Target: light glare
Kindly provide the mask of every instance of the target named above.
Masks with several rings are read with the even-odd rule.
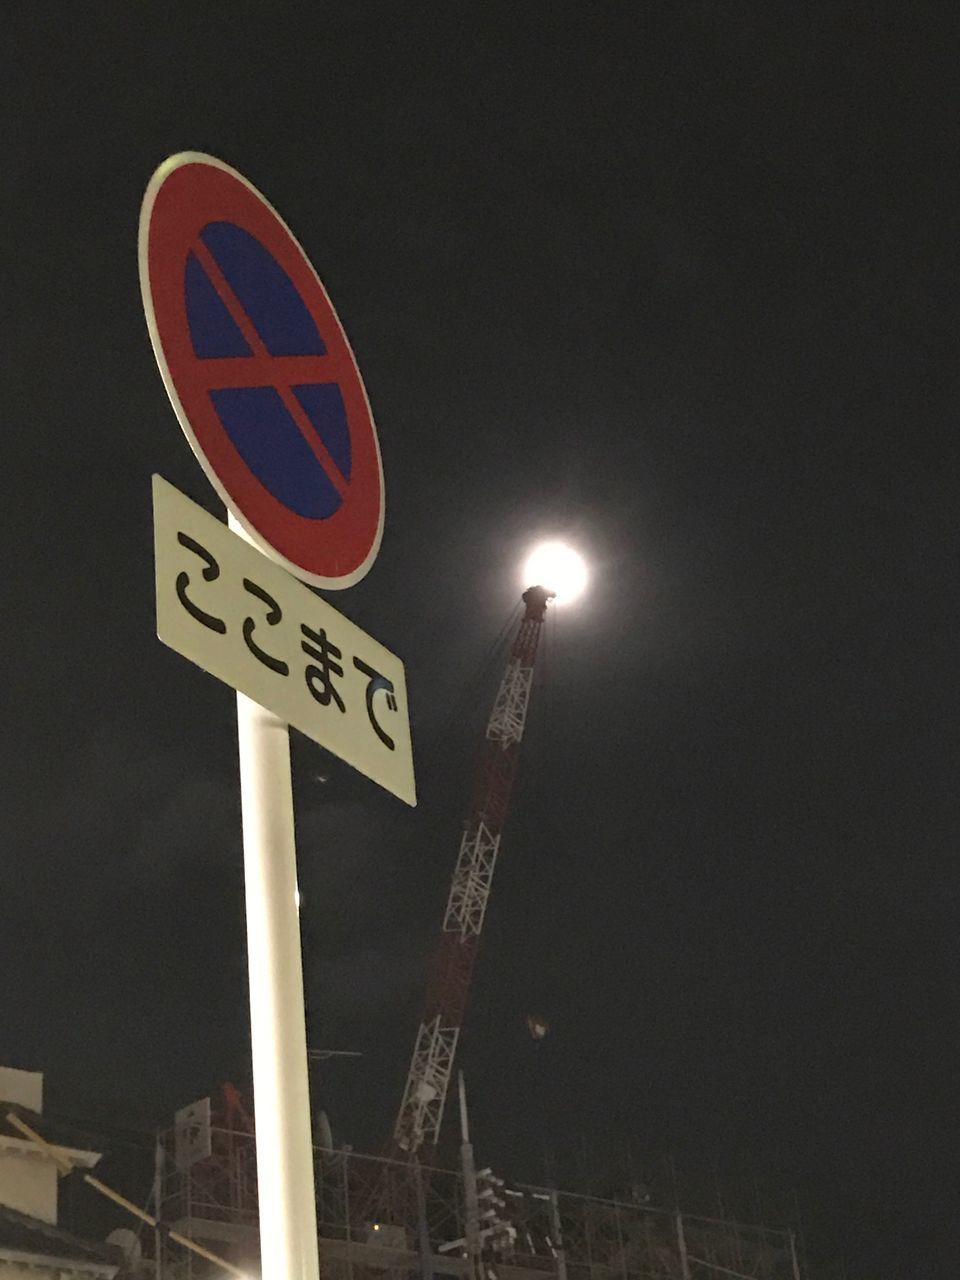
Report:
[[[524,587],[538,585],[556,593],[556,603],[570,603],[580,596],[587,584],[587,572],[584,560],[576,551],[562,542],[552,541],[539,544],[530,555],[524,566]]]

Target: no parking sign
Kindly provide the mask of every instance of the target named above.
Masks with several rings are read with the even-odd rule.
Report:
[[[192,151],[168,158],[154,173],[143,200],[139,237],[140,282],[149,332],[164,383],[184,432],[209,479],[258,551],[157,476],[153,484],[158,635],[166,644],[334,753],[410,804],[417,803],[403,662],[302,585],[342,589],[361,579],[377,556],[383,527],[383,475],[376,431],[356,361],[329,297],[302,249],[275,210],[244,177],[217,159]]]
[[[182,427],[211,483],[256,544],[303,580],[323,588],[347,588],[364,576],[378,553],[383,526],[383,476],[377,435],[367,397],[350,345],[322,283],[290,230],[265,198],[240,174],[211,156],[190,152],[171,157],[154,173],[142,204],[139,243],[141,289],[150,335],[166,388]]]

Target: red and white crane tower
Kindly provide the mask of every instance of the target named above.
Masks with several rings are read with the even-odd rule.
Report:
[[[467,818],[446,907],[440,941],[432,961],[424,1010],[391,1143],[399,1155],[420,1159],[436,1147],[494,873],[508,811],[532,689],[534,666],[547,605],[556,593],[541,586],[531,586],[523,594],[524,611],[488,722]]]

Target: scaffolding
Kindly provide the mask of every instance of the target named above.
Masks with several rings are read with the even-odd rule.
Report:
[[[516,1233],[507,1250],[484,1258],[479,1272],[490,1280],[728,1280],[804,1280],[792,1232],[640,1204],[518,1184],[509,1187],[506,1213]],[[459,1172],[418,1166],[344,1149],[314,1148],[320,1257],[324,1280],[394,1280],[476,1276],[477,1269],[465,1250],[466,1220],[463,1180]],[[259,1270],[255,1143],[253,1134],[212,1128],[209,1156],[181,1170],[172,1158],[163,1162],[161,1213],[163,1225],[208,1245],[252,1275]],[[162,1280],[214,1280],[218,1269],[166,1242],[157,1269]],[[377,1204],[378,1221],[369,1218],[371,1204]],[[162,1144],[172,1157],[172,1134]]]

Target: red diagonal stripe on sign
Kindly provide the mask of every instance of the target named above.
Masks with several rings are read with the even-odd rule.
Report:
[[[226,386],[273,386],[304,439],[340,495],[344,495],[348,484],[293,392],[290,383],[276,377],[284,365],[293,370],[313,370],[310,374],[296,380],[332,382],[336,380],[336,363],[330,355],[307,357],[275,357],[271,356],[212,254],[201,240],[196,240],[193,250],[218,295],[252,351],[252,356],[198,361],[198,367],[206,370],[217,365],[222,372],[234,369],[223,382],[207,381],[208,389],[220,389]]]
[[[258,354],[253,356],[205,357],[198,361],[207,389],[259,387],[264,385],[265,361]],[[267,356],[270,375],[267,382],[287,386],[332,382],[337,379],[332,370],[332,361],[330,356]]]

